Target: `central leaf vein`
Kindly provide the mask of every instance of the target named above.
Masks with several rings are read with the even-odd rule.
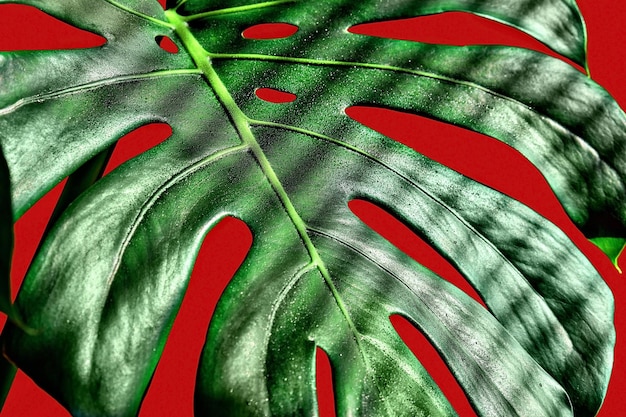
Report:
[[[306,249],[314,266],[318,269],[355,337],[359,350],[363,353],[360,343],[360,334],[352,320],[347,308],[340,295],[325,264],[307,232],[307,226],[297,211],[271,164],[251,130],[251,121],[243,112],[236,103],[226,87],[213,67],[210,58],[211,54],[204,49],[190,31],[188,25],[183,16],[178,15],[174,10],[166,10],[165,15],[174,26],[177,34],[198,68],[202,71],[209,85],[224,108],[240,137],[242,143],[248,147],[284,208]]]
[[[435,318],[438,314],[429,303],[425,301],[422,294],[414,289],[403,277],[384,266],[374,258],[348,242],[337,236],[320,229],[309,228],[310,232],[324,238],[329,239],[345,247],[351,251],[359,255],[374,265],[384,273],[400,283],[420,301],[422,306]],[[474,371],[480,373],[481,379],[492,386],[495,393],[514,411],[516,407],[510,401],[507,395],[504,395],[499,386],[494,383],[493,379],[489,377],[483,366],[477,361],[475,356],[469,353],[470,352],[463,343],[458,343],[458,338],[454,330],[445,324],[441,327],[446,331],[448,341],[453,344],[458,351],[463,352],[463,356],[474,364],[472,367]],[[372,343],[375,339],[366,335],[362,336]],[[386,354],[396,361],[396,357],[381,349]],[[380,349],[379,343],[374,343],[374,344]],[[421,327],[419,331],[424,331]],[[515,415],[520,415],[516,411]]]

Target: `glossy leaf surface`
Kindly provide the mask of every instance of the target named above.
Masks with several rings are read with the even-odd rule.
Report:
[[[224,216],[231,215],[246,221],[255,239],[249,254],[222,297],[212,321],[197,376],[196,405],[197,415],[313,415],[317,412],[314,369],[316,347],[323,348],[332,362],[338,415],[455,415],[451,406],[391,326],[389,315],[401,314],[419,328],[440,351],[480,416],[594,416],[602,401],[610,373],[614,340],[612,297],[600,275],[561,230],[520,203],[432,161],[348,118],[344,109],[354,105],[382,106],[414,112],[491,135],[522,151],[541,170],[574,220],[592,236],[622,237],[624,229],[622,141],[626,118],[611,97],[584,75],[560,61],[531,51],[502,47],[453,47],[369,38],[346,31],[357,23],[459,10],[475,13],[518,27],[577,62],[584,64],[584,30],[576,8],[570,1],[509,2],[332,0],[321,2],[271,1],[262,3],[187,1],[166,11],[152,1],[24,1],[108,40],[104,47],[82,50],[8,53],[1,55],[0,131],[10,170],[16,219],[58,181],[94,160],[127,132],[148,122],[167,122],[173,136],[97,181],[69,205],[51,230],[24,283],[17,302],[34,334],[11,327],[4,345],[11,359],[76,415],[132,416],[137,413],[182,297],[202,238]],[[455,265],[482,297],[489,311],[450,284],[417,264],[362,223],[347,207],[355,197],[377,203],[403,221]],[[272,20],[299,26],[289,38],[258,41],[240,36],[246,28]],[[256,98],[259,87],[295,93],[295,101],[277,105]],[[157,42],[165,36],[177,43],[178,53],[163,51]]]

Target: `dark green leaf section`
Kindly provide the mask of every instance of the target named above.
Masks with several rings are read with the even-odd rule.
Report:
[[[0,407],[3,407],[7,397],[9,393],[13,382],[17,372],[17,367],[8,361],[6,357],[0,357]]]
[[[412,111],[487,133],[523,150],[543,171],[575,219],[599,235],[615,225],[622,233],[622,156],[606,159],[619,149],[624,116],[605,92],[564,64],[529,52],[502,48],[460,48],[393,42],[347,34],[349,24],[464,9],[532,31],[523,19],[538,21],[554,49],[561,40],[580,52],[584,38],[573,41],[560,24],[582,33],[575,7],[565,1],[532,2],[537,8],[513,7],[511,2],[383,2],[297,2],[231,3],[228,10],[205,12],[206,2],[188,0],[180,10],[187,18],[169,11],[170,23],[154,1],[27,1],[64,20],[107,37],[107,45],[91,50],[0,54],[0,136],[11,172],[15,219],[52,187],[135,127],[157,120],[172,126],[172,137],[96,182],[69,206],[50,232],[26,278],[18,303],[35,335],[11,325],[5,336],[8,356],[76,415],[136,416],[182,298],[202,238],[218,220],[230,214],[247,222],[254,236],[252,249],[219,303],[210,327],[197,378],[196,414],[287,416],[316,414],[314,359],[316,345],[331,357],[340,415],[454,416],[450,405],[392,328],[388,315],[403,314],[436,345],[481,416],[594,416],[608,386],[614,340],[612,296],[600,276],[568,238],[553,225],[518,202],[462,176],[351,120],[343,112],[350,105],[377,105]],[[477,289],[490,311],[405,256],[350,213],[347,203],[361,197],[385,207],[448,258]],[[301,26],[294,38],[263,43],[243,40],[239,34],[248,24],[279,20]],[[253,98],[256,87],[272,87],[297,94],[297,101],[277,107]],[[155,37],[166,35],[178,42],[180,54],[167,54],[156,45]],[[590,190],[606,182],[603,200]],[[585,179],[594,163],[602,177]],[[610,223],[599,221],[596,212],[609,212]]]
[[[12,302],[11,279],[11,267],[14,243],[11,196],[11,190],[9,169],[1,148],[0,149],[0,220],[2,223],[0,225],[0,311],[8,315],[10,319],[22,325],[21,318]],[[13,380],[17,370],[18,369],[3,356],[0,359],[0,408],[1,410],[9,391]]]
[[[11,193],[9,168],[0,147],[0,219],[2,222],[0,225],[0,310],[6,314],[13,313],[13,309],[11,296],[10,279],[11,263],[13,251],[13,227],[12,216]]]
[[[584,25],[576,3],[570,0],[488,0],[484,1],[456,0],[441,1],[437,0],[414,1],[398,0],[367,0],[356,2],[341,0],[324,0],[313,2],[294,0],[283,0],[263,2],[267,5],[276,3],[277,7],[256,8],[255,4],[262,3],[248,0],[219,0],[208,3],[202,0],[190,0],[183,3],[178,12],[195,21],[208,18],[222,20],[223,14],[217,10],[236,7],[240,10],[248,8],[254,9],[253,13],[238,13],[226,17],[217,32],[227,37],[216,36],[216,39],[236,41],[237,36],[241,31],[254,24],[264,22],[287,22],[299,26],[301,33],[288,44],[292,46],[299,45],[308,57],[311,50],[308,45],[311,41],[330,40],[329,36],[338,31],[344,31],[356,24],[429,15],[443,12],[456,11],[468,12],[512,26],[529,34],[559,53],[571,59],[582,66],[586,66],[586,35]]]

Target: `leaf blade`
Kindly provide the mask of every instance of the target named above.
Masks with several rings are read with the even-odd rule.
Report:
[[[177,21],[170,25],[134,8],[135,2],[99,2],[113,7],[143,39],[138,41],[103,16],[90,28],[108,28],[125,40],[115,46],[116,36],[106,36],[117,54],[153,42],[152,35],[175,27],[191,57],[168,61],[155,54],[156,67],[142,67],[131,59],[119,76],[147,78],[144,68],[186,72],[185,78],[141,84],[145,91],[162,91],[158,98],[168,106],[142,105],[138,115],[170,123],[175,133],[167,143],[139,157],[89,189],[65,213],[40,254],[20,298],[32,323],[53,331],[38,341],[12,327],[7,349],[75,412],[133,415],[138,408],[180,300],[201,236],[223,215],[230,214],[247,220],[254,232],[261,255],[243,267],[223,299],[205,349],[196,406],[199,412],[225,406],[224,397],[231,398],[237,413],[286,415],[304,411],[315,412],[312,359],[317,341],[323,341],[339,369],[340,410],[354,413],[394,414],[387,400],[414,414],[421,410],[451,416],[451,409],[392,331],[387,315],[402,312],[413,319],[443,351],[482,415],[572,415],[567,393],[572,395],[576,413],[593,416],[603,397],[613,356],[612,300],[598,275],[573,247],[572,259],[561,254],[572,244],[544,220],[515,203],[473,184],[466,187],[486,196],[464,195],[468,205],[479,206],[474,213],[432,184],[425,171],[441,182],[472,184],[451,171],[423,159],[335,114],[346,106],[333,107],[326,125],[302,110],[303,123],[291,123],[279,110],[261,117],[249,99],[251,79],[228,90],[222,81],[234,78],[225,70],[215,73],[219,60],[243,58],[243,54],[206,53],[216,32],[190,32]],[[379,239],[367,234],[347,209],[347,201],[356,194],[384,203],[395,197],[414,208],[443,207],[443,220],[428,231],[422,230],[429,216],[416,217],[404,207],[393,208],[414,229],[429,235],[434,246],[445,252],[479,288],[503,326],[468,299],[417,266],[405,267],[407,260]],[[544,277],[506,251],[521,245],[507,234],[491,234],[488,226],[477,232],[476,217],[494,214],[493,202],[502,202],[558,242],[536,255],[575,260],[585,273],[561,295],[552,276]],[[416,296],[408,304],[390,309],[372,283],[354,295],[359,276],[343,270],[348,263],[357,271],[359,261],[369,263],[382,282],[405,281],[382,268],[410,269],[402,275],[418,275],[433,288],[445,288],[432,298]],[[93,154],[107,146],[134,123],[141,123],[136,114],[120,126],[118,120],[105,138],[97,140],[71,162],[62,161],[55,176],[71,172]],[[295,70],[306,73],[310,66],[336,68],[322,56],[331,53],[350,57],[349,49],[314,50]],[[120,115],[148,96],[113,83],[109,94],[130,97],[125,107],[107,113],[107,119]],[[465,266],[466,251],[449,237],[467,236],[489,268]],[[567,327],[554,305],[581,302],[581,288],[598,290],[575,310],[577,317]],[[312,94],[299,103],[336,105],[329,95],[315,97],[314,78],[308,75],[301,84]],[[224,340],[226,328],[239,335],[236,349],[216,349],[223,355],[214,361],[215,340]],[[312,332],[316,301],[323,300],[331,324]],[[575,362],[567,346],[572,334],[594,360]],[[478,333],[479,349],[466,348],[474,339],[466,337],[461,345],[450,340],[459,321],[466,335]],[[80,83],[68,85],[81,101],[103,108]],[[394,391],[388,381],[376,381],[373,370],[405,380],[402,390]],[[44,352],[58,351],[65,361],[38,370]],[[533,299],[518,310],[506,302],[498,308],[498,297],[519,293],[513,300]],[[548,349],[534,347],[534,331],[552,335]],[[291,364],[277,351],[297,334],[297,345],[287,355]],[[263,294],[265,316],[254,310],[254,289]],[[254,319],[233,324],[232,312],[242,308]],[[64,9],[56,2],[48,9],[62,15],[84,3],[74,2]],[[84,236],[89,245],[62,245],[68,236]],[[93,259],[89,280],[83,281],[81,261]],[[295,72],[285,65],[272,71],[288,80]],[[253,373],[247,382],[227,372],[234,369]],[[505,280],[484,284],[490,272],[501,272]],[[577,332],[576,325],[592,317],[595,327]],[[516,293],[519,278],[539,281]],[[360,249],[333,259],[341,245]],[[369,321],[374,309],[380,325],[370,334]],[[50,375],[68,375],[65,385],[56,386]],[[572,382],[563,376],[562,366],[576,369]],[[341,65],[352,75],[360,76],[351,60]],[[499,353],[496,363],[482,359],[491,349]],[[461,365],[469,360],[479,364],[466,373]],[[510,313],[528,316],[519,322],[505,318]],[[36,200],[41,190],[28,189],[24,194]],[[285,304],[285,300],[299,300],[307,309]],[[346,135],[334,140],[332,136],[348,125]],[[351,353],[352,363],[337,359],[345,352]],[[549,288],[534,300],[536,286]],[[63,148],[73,141],[58,133]],[[468,318],[482,316],[480,329]],[[364,380],[345,370],[357,367]],[[223,378],[214,386],[208,383],[215,374]],[[547,261],[557,275],[570,276]],[[526,364],[520,373],[511,358]],[[591,375],[591,383],[580,388],[585,375]],[[77,130],[96,137],[92,127]],[[488,399],[495,393],[499,398],[496,406]],[[418,172],[404,169],[417,162]],[[429,309],[436,310],[440,319],[435,321]],[[382,70],[367,62],[366,70]],[[425,395],[410,396],[418,387]],[[303,321],[295,330],[285,326]],[[588,314],[598,304],[597,317]],[[459,318],[446,322],[446,313]],[[265,16],[255,7],[255,18]],[[19,125],[8,117],[8,127]],[[404,13],[401,7],[385,11]],[[242,73],[257,75],[247,67]]]

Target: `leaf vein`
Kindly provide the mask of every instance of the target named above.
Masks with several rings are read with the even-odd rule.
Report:
[[[213,163],[222,158],[238,152],[247,151],[248,147],[244,145],[238,145],[220,150],[208,156],[181,170],[154,191],[142,205],[139,211],[132,222],[120,246],[112,268],[107,280],[106,287],[110,286],[121,263],[122,257],[125,250],[128,246],[134,233],[147,213],[158,199],[162,195],[171,187],[202,168]]]
[[[298,2],[298,0],[276,0],[272,1],[269,1],[247,5],[242,6],[238,6],[209,11],[186,16],[182,16],[183,20],[187,22],[199,19],[216,16],[241,12],[243,12],[275,6],[285,4]]]
[[[182,41],[197,67],[201,70],[205,77],[208,85],[212,90],[227,114],[242,143],[249,149],[277,197],[280,201],[310,256],[311,262],[315,264],[320,272],[353,333],[358,345],[360,342],[356,328],[341,297],[338,292],[324,263],[306,231],[306,224],[299,214],[251,129],[250,119],[237,104],[227,88],[213,67],[210,59],[210,55],[202,46],[190,31],[188,25],[183,18],[174,11],[168,10],[165,15],[175,26],[175,31]]]
[[[316,265],[310,262],[301,267],[298,271],[296,271],[279,293],[276,298],[272,303],[268,323],[268,331],[265,336],[263,345],[267,350],[271,336],[271,329],[275,320],[276,314],[278,309],[287,295],[300,278],[311,270],[316,269]],[[265,387],[267,393],[267,385]]]
[[[170,23],[153,17],[143,13],[135,10],[114,0],[103,0],[106,2],[124,11],[156,24],[167,27],[171,29],[174,27]]]
[[[84,92],[108,86],[147,79],[158,78],[168,76],[195,75],[201,75],[200,71],[196,69],[180,69],[178,70],[164,70],[141,74],[123,75],[77,85],[53,91],[48,93],[35,95],[22,98],[12,104],[0,109],[0,117],[9,114],[27,105],[35,103],[39,103],[73,94],[79,92]]]

